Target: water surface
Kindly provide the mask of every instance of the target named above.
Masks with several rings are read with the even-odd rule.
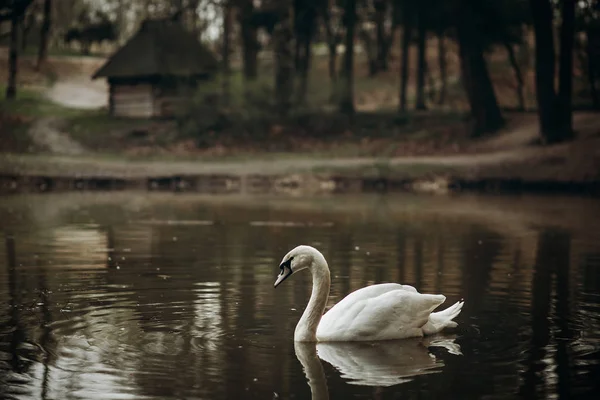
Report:
[[[274,197],[228,197],[164,194],[108,193],[0,197],[0,398],[69,399],[143,399],[334,398],[593,398],[599,394],[600,350],[600,214],[593,199],[493,197],[346,196],[309,199]],[[293,345],[293,330],[310,296],[310,274],[297,274],[275,290],[273,285],[282,255],[298,244],[312,244],[324,253],[333,272],[329,307],[354,290],[373,283],[396,282],[413,285],[421,291],[446,294],[448,306],[463,297],[466,301],[456,330],[436,337],[374,344]]]

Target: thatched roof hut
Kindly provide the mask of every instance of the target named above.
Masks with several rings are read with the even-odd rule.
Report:
[[[93,79],[106,77],[110,86],[109,101],[111,114],[117,116],[144,117],[160,117],[171,116],[179,103],[190,94],[200,81],[210,79],[218,69],[218,62],[213,53],[201,43],[178,22],[170,19],[144,21],[136,34],[121,48],[93,75]]]

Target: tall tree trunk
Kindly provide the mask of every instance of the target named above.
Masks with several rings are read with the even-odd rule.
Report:
[[[520,67],[515,54],[513,46],[509,43],[505,41],[504,45],[507,51],[509,58],[510,63],[515,73],[515,77],[517,82],[517,87],[516,89],[518,101],[518,111],[525,111],[524,86],[524,81]]]
[[[239,6],[240,32],[243,56],[243,71],[245,79],[250,81],[256,79],[258,71],[257,64],[258,49],[257,30],[252,23],[252,17],[254,10],[253,0],[241,0]]]
[[[412,35],[412,24],[409,6],[407,1],[403,8],[403,32],[401,54],[401,66],[400,70],[401,74],[400,81],[399,112],[405,112],[407,107],[407,91],[409,76],[409,71],[410,47]]]
[[[301,55],[299,69],[300,79],[300,83],[298,95],[298,104],[305,104],[308,90],[308,85],[309,73],[311,61],[311,41],[312,31],[310,35],[305,35],[297,40],[302,42],[301,45]]]
[[[561,8],[562,14],[562,24],[560,34],[559,84],[557,103],[557,110],[559,113],[559,122],[560,128],[559,135],[552,138],[549,142],[558,142],[566,140],[573,136],[572,117],[573,56],[575,29],[575,0],[562,0],[562,4]]]
[[[334,43],[328,43],[329,52],[328,69],[329,77],[333,84],[337,81],[336,65],[337,63],[337,46],[336,42],[332,42]]]
[[[543,141],[550,143],[556,141],[556,137],[560,137],[560,128],[557,119],[557,106],[555,87],[555,54],[553,32],[552,28],[553,14],[552,7],[549,0],[530,0],[530,4],[532,12],[536,46],[535,44],[536,95],[538,106],[538,112],[540,127],[540,131]]]
[[[418,38],[418,44],[417,42],[418,50],[417,83],[416,103],[415,108],[418,110],[426,110],[424,89],[425,85],[426,63],[426,27],[424,2],[420,2],[418,6],[417,24]]]
[[[385,21],[387,6],[387,0],[374,0],[376,32],[377,40],[377,51],[375,67],[375,73],[381,70],[387,70],[387,37],[385,33]]]
[[[440,74],[440,91],[438,100],[438,104],[440,105],[444,104],[446,98],[447,92],[447,68],[446,55],[445,42],[444,37],[442,32],[438,36],[438,58]]]
[[[330,12],[330,6],[328,1],[326,5],[325,3],[320,10],[321,16],[325,29],[327,45],[329,53],[328,68],[329,77],[332,83],[336,83],[335,82],[337,78],[336,69],[337,47],[337,39],[333,29],[332,24]]]
[[[22,17],[21,24],[22,29],[21,40],[21,45],[22,53],[26,51],[28,43],[29,35],[33,26],[35,22],[35,11],[32,11],[26,17],[25,13]]]
[[[600,80],[600,73],[598,72],[600,68],[600,64],[598,64],[600,47],[600,29],[593,30],[593,28],[588,27],[586,33],[587,45],[586,43],[587,64],[588,80],[594,109],[600,110],[600,89],[597,84]],[[599,51],[593,51],[596,47]]]
[[[382,52],[379,57],[380,70],[385,71],[389,71],[390,52],[396,33],[398,29],[398,25],[396,24],[392,26],[389,36],[386,36],[383,47]]]
[[[291,106],[291,100],[293,89],[293,72],[294,68],[292,23],[290,13],[290,6],[286,0],[280,7],[279,12],[279,20],[273,33],[273,43],[275,66],[275,96],[278,112],[283,115],[287,113]]]
[[[47,52],[51,22],[52,0],[44,0],[43,21],[40,33],[40,40],[37,59],[36,68],[39,71],[46,60],[47,56]]]
[[[12,100],[16,98],[17,77],[18,67],[19,43],[20,24],[21,16],[15,11],[13,11],[11,18],[10,46],[9,53],[9,69],[6,93],[6,99]]]
[[[232,8],[230,0],[226,0],[223,6],[223,36],[222,59],[222,83],[223,101],[225,105],[230,105],[230,46],[232,18]]]
[[[365,29],[360,29],[358,35],[359,38],[363,41],[363,45],[364,51],[367,56],[369,75],[371,78],[377,74],[378,70],[377,50],[373,44],[372,39],[369,33]]]
[[[492,132],[498,129],[504,125],[504,121],[499,107],[497,101],[492,83],[483,53],[483,48],[476,34],[474,34],[471,23],[464,18],[459,24],[457,30],[459,45],[459,53],[461,60],[461,64],[462,76],[470,105],[471,113],[475,120],[475,124],[473,136],[478,136],[488,132]]]
[[[356,0],[347,0],[344,19],[346,28],[345,47],[343,75],[343,89],[340,102],[340,112],[350,115],[353,115],[355,111],[354,104],[353,75],[354,53],[354,38],[356,19]]]
[[[436,92],[435,88],[436,90],[435,80],[432,72],[431,69],[427,63],[426,65],[426,71],[425,69],[426,75],[426,81],[429,87],[426,93],[427,97],[428,97],[430,102],[435,102]]]
[[[305,104],[308,87],[309,72],[311,60],[311,43],[316,23],[317,11],[310,2],[308,3],[295,1],[294,4],[295,9],[294,12],[295,19],[294,24],[296,43],[296,69],[299,74],[299,84],[297,100],[298,104]]]

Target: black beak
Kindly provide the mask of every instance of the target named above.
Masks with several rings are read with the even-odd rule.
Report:
[[[280,267],[281,271],[277,278],[276,282],[274,284],[274,288],[275,288],[290,276],[294,273],[293,272],[291,268],[291,259],[280,265]]]

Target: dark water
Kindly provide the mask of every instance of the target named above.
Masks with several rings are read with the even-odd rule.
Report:
[[[458,398],[594,398],[600,393],[600,219],[595,201],[582,199],[363,197],[342,197],[311,200],[275,198],[270,199],[128,194],[82,195],[73,194],[0,198],[0,398],[81,399],[229,399],[256,398],[337,399]],[[294,346],[293,330],[310,296],[309,274],[299,274],[273,290],[279,261],[288,250],[300,243],[315,245],[325,254],[332,270],[331,305],[356,288],[380,282],[399,282],[416,286],[420,291],[447,295],[447,306],[463,297],[466,301],[457,330],[438,337],[387,343]]]

